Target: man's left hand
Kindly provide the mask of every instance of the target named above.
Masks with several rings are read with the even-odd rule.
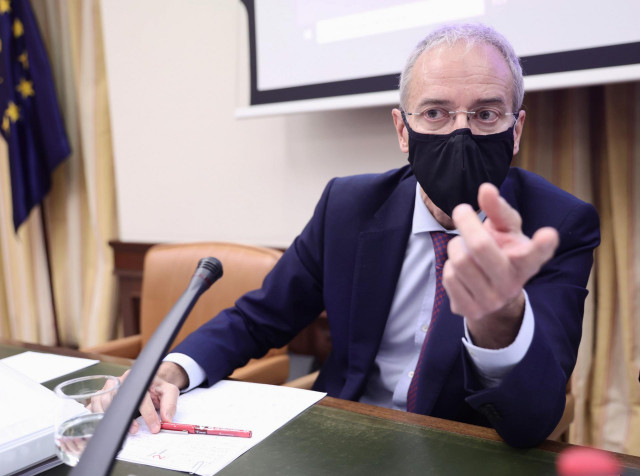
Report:
[[[486,218],[482,223],[470,205],[462,204],[453,209],[452,217],[460,236],[451,240],[448,245],[448,257],[443,270],[443,284],[449,296],[452,312],[464,316],[474,344],[480,347],[493,349],[504,348],[513,342],[519,331],[524,313],[525,300],[523,290],[524,285],[552,256],[559,243],[558,231],[549,227],[541,228],[530,238],[522,233],[520,215],[500,196],[497,187],[486,183],[479,188],[478,197],[479,208],[485,212]]]

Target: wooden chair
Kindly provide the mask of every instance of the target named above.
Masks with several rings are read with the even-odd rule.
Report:
[[[569,436],[569,425],[573,422],[575,415],[575,399],[571,389],[571,380],[569,380],[566,390],[566,403],[564,412],[558,424],[548,439],[558,441],[568,442]]]
[[[156,245],[150,248],[144,259],[140,317],[140,333],[81,350],[135,359],[158,325],[185,290],[201,258],[212,256],[218,258],[223,263],[223,276],[207,291],[201,296],[183,325],[173,344],[174,347],[191,332],[226,308],[231,307],[240,296],[261,286],[265,277],[283,253],[273,249],[231,243],[207,242]],[[236,370],[231,376],[235,379],[260,383],[283,384],[289,376],[289,359],[286,348],[271,349],[263,358],[251,360],[246,366]]]

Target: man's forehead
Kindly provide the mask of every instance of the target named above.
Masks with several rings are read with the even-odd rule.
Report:
[[[452,94],[459,90],[469,93],[475,92],[480,97],[474,98],[480,100],[484,94],[493,97],[501,96],[510,101],[513,87],[513,77],[506,60],[498,49],[492,45],[482,42],[469,43],[465,41],[460,41],[452,45],[444,44],[435,46],[421,54],[414,65],[409,86],[410,90],[409,98],[411,102],[423,99],[425,91],[428,90],[427,97],[439,92],[443,94]],[[432,99],[448,99],[443,98],[432,97]]]
[[[487,73],[496,76],[506,76],[509,82],[512,78],[511,71],[506,60],[501,53],[495,46],[482,42],[469,43],[465,41],[458,41],[452,45],[444,44],[437,45],[423,52],[417,60],[414,69],[416,76],[427,75],[441,77],[479,73],[480,68]]]

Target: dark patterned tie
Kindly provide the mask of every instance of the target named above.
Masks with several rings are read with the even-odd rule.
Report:
[[[442,284],[442,272],[444,264],[447,258],[447,245],[449,241],[455,235],[450,235],[444,232],[436,231],[430,233],[432,239],[435,256],[436,276],[436,284],[433,308],[431,319],[421,350],[416,368],[410,384],[407,396],[407,410],[411,412],[415,412],[417,397],[417,385],[422,365],[423,357],[428,341],[434,325],[439,315],[440,309],[445,298],[446,293]]]

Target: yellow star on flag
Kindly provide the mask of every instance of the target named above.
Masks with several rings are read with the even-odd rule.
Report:
[[[17,60],[21,63],[24,69],[28,69],[29,68],[28,55],[26,51],[24,52],[18,56]]]
[[[10,101],[5,111],[4,116],[11,120],[11,122],[16,122],[20,117],[20,112],[19,108],[14,102]]]
[[[13,25],[13,31],[14,37],[18,38],[22,36],[24,33],[24,27],[22,23],[19,19],[15,19]]]
[[[0,14],[6,13],[11,11],[10,0],[0,0]]]
[[[33,88],[33,82],[27,80],[23,78],[21,78],[19,83],[17,87],[16,85],[16,90],[21,94],[23,98],[28,98],[26,97],[34,96],[35,92]]]
[[[0,38],[0,52],[2,52],[2,41]]]
[[[10,122],[9,120],[5,115],[2,120],[2,129],[6,132],[4,133],[8,133],[10,128]]]

